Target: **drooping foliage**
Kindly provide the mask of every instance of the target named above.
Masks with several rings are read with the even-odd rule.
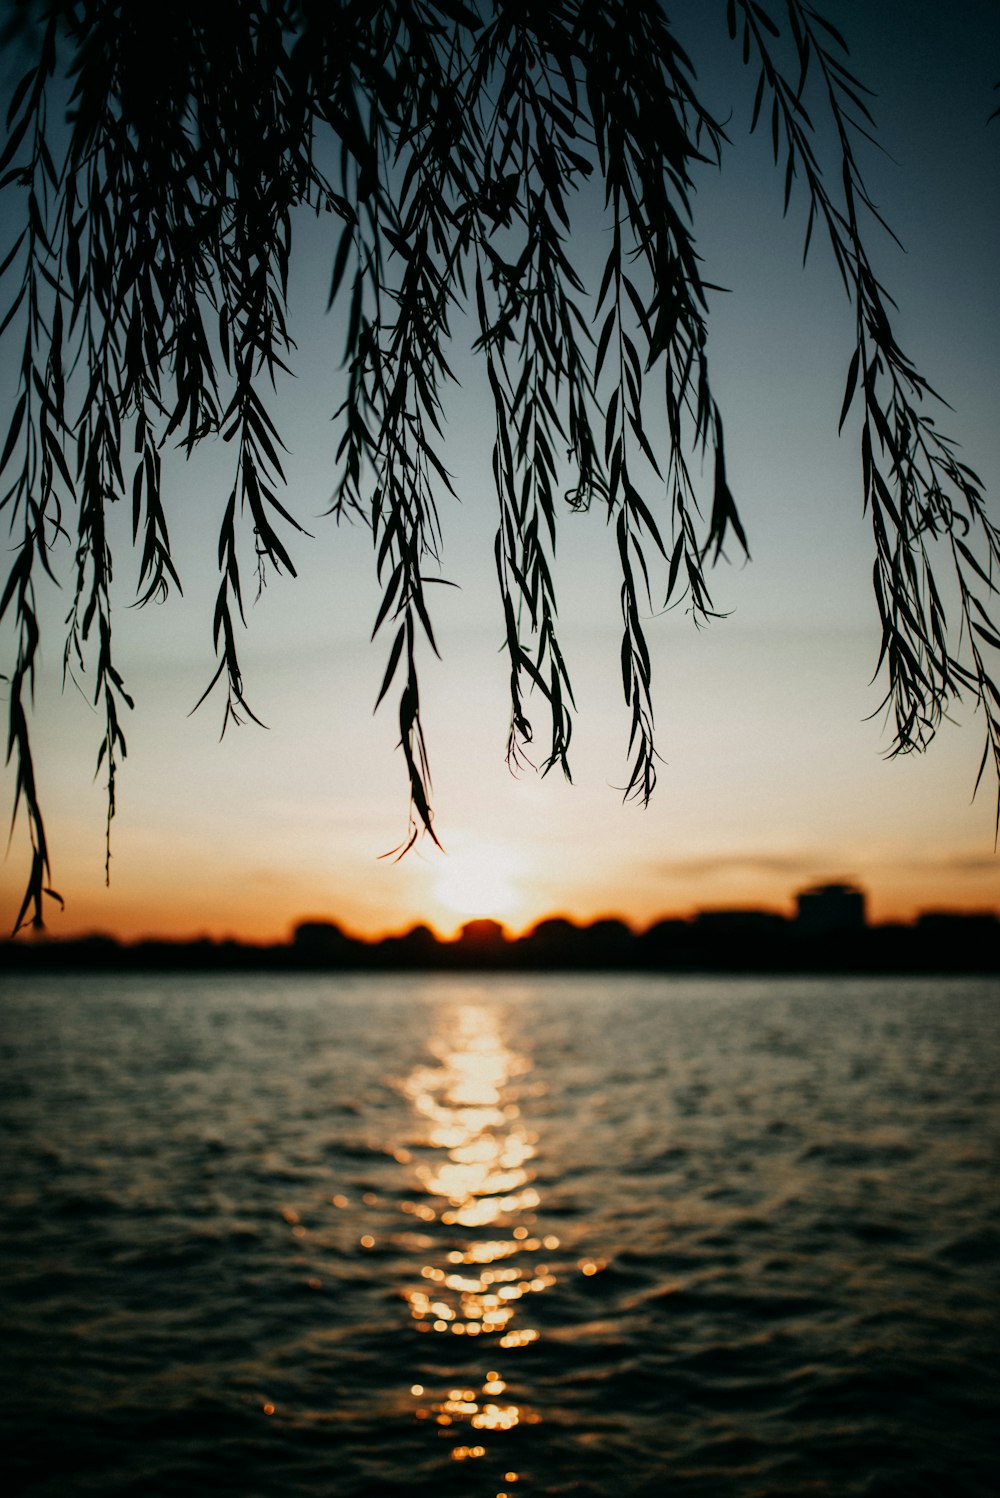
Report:
[[[724,164],[731,141],[703,104],[679,34],[658,0],[172,0],[169,5],[53,0],[24,8],[7,44],[31,55],[10,101],[2,160],[2,337],[19,359],[18,387],[2,448],[0,501],[16,544],[1,607],[15,622],[7,746],[31,840],[31,870],[19,920],[40,922],[49,888],[49,852],[31,754],[28,717],[41,637],[35,583],[70,537],[75,557],[64,669],[88,672],[103,724],[97,767],[107,774],[109,834],[130,701],[113,657],[108,505],[130,505],[144,604],[178,590],[160,462],[165,449],[221,438],[232,447],[232,485],[220,504],[213,688],[223,694],[225,723],[253,717],[238,656],[249,548],[262,583],[270,569],[291,573],[298,521],[285,494],[272,390],[295,363],[286,302],[297,212],[309,207],[329,222],[330,305],[341,304],[348,346],[329,396],[339,434],[332,511],[368,522],[383,593],[374,631],[388,646],[381,698],[395,691],[411,807],[404,848],[433,824],[417,672],[421,642],[434,649],[429,589],[441,547],[438,503],[451,492],[442,423],[455,316],[468,313],[495,413],[496,562],[510,664],[510,762],[531,754],[530,694],[545,704],[549,727],[541,767],[568,770],[573,695],[557,632],[552,560],[561,511],[599,506],[614,527],[621,566],[622,680],[630,720],[628,797],[648,800],[656,779],[651,673],[643,613],[683,599],[697,621],[714,614],[706,570],[729,548],[748,545],[726,475],[723,424],[707,361],[708,293],[696,251],[691,195],[696,174]],[[809,244],[823,239],[842,276],[855,328],[840,425],[853,409],[860,430],[863,494],[874,537],[874,578],[894,754],[925,747],[952,701],[967,694],[984,708],[987,762],[1000,766],[1000,700],[986,657],[1000,642],[987,610],[1000,562],[1000,534],[987,517],[981,485],[927,413],[933,391],[894,339],[890,300],[873,271],[864,236],[880,222],[857,168],[857,142],[872,130],[867,91],[850,73],[844,39],[806,0],[720,0],[720,12],[747,71],[754,127],[767,131],[788,200],[803,195]],[[572,232],[581,208],[603,222],[608,250],[599,283],[585,286]],[[954,573],[948,620],[939,569]],[[695,481],[706,458],[713,481],[701,497]]]

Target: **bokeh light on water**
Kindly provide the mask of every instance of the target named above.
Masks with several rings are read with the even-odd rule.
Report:
[[[591,977],[213,979],[151,976],[8,983],[0,1009],[0,1262],[7,1294],[0,1378],[0,1439],[14,1491],[63,1498],[179,1497],[224,1491],[257,1498],[530,1498],[573,1492],[576,1498],[760,1498],[883,1498],[902,1493],[994,1498],[1000,1461],[995,1373],[1000,1342],[1000,1201],[995,1190],[1000,1118],[1000,1015],[995,980],[682,979]]]
[[[476,1338],[482,1351],[482,1376],[459,1387],[412,1386],[418,1420],[431,1420],[438,1426],[498,1434],[541,1419],[540,1412],[512,1399],[502,1365],[509,1351],[527,1346],[539,1337],[530,1317],[531,1300],[557,1282],[545,1255],[559,1249],[558,1236],[536,1232],[541,1201],[531,1173],[539,1139],[521,1114],[519,1083],[531,1068],[526,1058],[508,1048],[501,1031],[502,1011],[493,1006],[468,1002],[441,1008],[428,1047],[437,1064],[418,1064],[401,1086],[413,1112],[415,1128],[405,1143],[412,1173],[423,1195],[402,1205],[421,1220],[455,1230],[446,1249],[420,1263],[419,1276],[403,1292],[417,1331],[435,1336]],[[451,1457],[459,1461],[487,1454],[483,1442],[456,1438]]]

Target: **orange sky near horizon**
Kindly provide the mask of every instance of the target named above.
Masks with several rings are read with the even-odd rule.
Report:
[[[665,917],[690,918],[702,909],[760,908],[792,916],[795,893],[814,882],[856,878],[865,892],[870,923],[911,922],[924,910],[1000,911],[995,894],[996,861],[991,848],[965,858],[930,857],[903,868],[871,859],[867,878],[855,875],[855,865],[809,865],[794,854],[765,857],[728,853],[678,860],[668,878],[628,877],[627,865],[606,882],[573,878],[545,868],[533,870],[523,849],[497,839],[479,845],[456,834],[454,852],[442,854],[426,844],[391,867],[371,856],[367,888],[360,879],[328,900],[319,899],[314,881],[282,867],[219,879],[219,863],[196,860],[186,871],[165,860],[144,860],[135,885],[120,865],[130,862],[130,848],[115,856],[110,890],[95,877],[96,847],[89,848],[91,871],[73,890],[65,911],[52,910],[44,937],[67,938],[101,932],[125,941],[155,938],[190,940],[203,936],[264,944],[287,941],[299,920],[331,920],[352,935],[371,940],[400,933],[417,924],[428,924],[442,940],[452,939],[466,921],[486,916],[500,921],[511,936],[521,935],[545,917],[562,916],[583,924],[605,917],[619,918],[638,931]],[[615,807],[614,816],[644,815]]]
[[[523,898],[511,906],[484,903],[478,910],[459,911],[430,899],[425,910],[386,924],[367,925],[362,914],[355,922],[341,909],[313,909],[306,905],[288,922],[277,916],[267,900],[232,909],[214,904],[212,921],[201,925],[186,899],[157,903],[154,915],[147,906],[133,911],[119,903],[113,923],[108,920],[107,905],[82,893],[65,913],[51,911],[44,932],[21,931],[18,941],[67,940],[94,935],[110,935],[125,944],[145,940],[193,941],[205,938],[214,941],[235,940],[248,945],[282,944],[290,940],[295,926],[304,920],[331,921],[351,936],[372,941],[405,933],[417,925],[428,925],[441,941],[455,940],[466,921],[482,918],[497,919],[509,937],[523,936],[542,920],[558,916],[582,925],[606,918],[620,919],[638,933],[662,919],[678,918],[688,920],[704,909],[762,909],[788,917],[794,915],[794,896],[775,902],[750,896],[735,903],[643,909],[639,902],[628,911],[607,906],[534,908]],[[1000,901],[989,905],[963,902],[960,884],[943,880],[913,899],[867,898],[868,924],[912,924],[920,914],[931,911],[1000,914]]]

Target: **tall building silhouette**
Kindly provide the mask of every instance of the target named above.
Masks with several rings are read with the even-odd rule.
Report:
[[[841,931],[853,932],[862,930],[866,926],[865,895],[859,888],[848,883],[832,883],[812,886],[796,894],[796,929],[804,934],[810,935]]]

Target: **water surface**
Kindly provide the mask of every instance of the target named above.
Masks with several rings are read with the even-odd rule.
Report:
[[[996,980],[684,979],[653,977],[140,977],[18,978],[0,999],[4,1326],[0,1408],[3,1460],[15,1491],[28,1494],[495,1495],[991,1495],[997,1491],[1000,1327],[1000,994]]]

